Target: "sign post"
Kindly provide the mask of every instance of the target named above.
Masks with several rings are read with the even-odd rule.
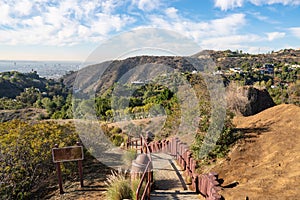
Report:
[[[79,142],[75,143],[77,144],[76,146],[72,146],[60,148],[59,149],[58,144],[55,144],[55,148],[52,148],[52,152],[53,162],[56,163],[57,172],[59,185],[60,193],[61,194],[63,194],[64,193],[62,185],[61,167],[60,164],[61,162],[74,161],[78,161],[78,168],[80,180],[80,183],[81,187],[84,187],[83,182],[83,177],[82,160],[84,159],[83,148]]]
[[[56,166],[58,178],[60,193],[61,194],[63,194],[64,193],[62,185],[62,181],[61,170],[60,162],[56,162]],[[55,144],[55,148],[58,148],[58,144]]]
[[[78,160],[78,168],[80,180],[80,183],[81,187],[84,187],[83,182],[83,171],[82,164],[82,160]],[[76,143],[78,147],[79,146],[82,148],[81,144],[79,142]]]

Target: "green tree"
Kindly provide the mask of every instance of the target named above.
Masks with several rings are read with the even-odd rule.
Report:
[[[56,102],[53,102],[50,98],[46,97],[41,100],[43,106],[47,111],[50,116],[55,112],[57,107],[55,103]]]
[[[105,119],[106,117],[106,111],[110,110],[111,108],[111,104],[110,106],[111,102],[110,99],[99,97],[98,96],[95,100],[96,113],[97,117],[102,117],[100,118]]]
[[[29,87],[31,88],[24,89],[26,90],[20,94],[20,95],[16,97],[17,100],[29,106],[32,106],[40,97],[41,99],[41,94],[39,90],[33,87]]]

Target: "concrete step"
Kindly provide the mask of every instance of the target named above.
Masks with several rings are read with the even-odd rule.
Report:
[[[199,200],[204,199],[201,195],[197,194],[194,192],[188,191],[170,190],[156,190],[151,192],[151,200]]]

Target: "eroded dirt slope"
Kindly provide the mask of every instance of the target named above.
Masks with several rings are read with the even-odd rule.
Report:
[[[280,105],[268,109],[256,115],[248,117],[236,117],[235,123],[239,129],[244,132],[247,138],[236,145],[230,153],[228,158],[215,166],[212,171],[219,173],[219,178],[224,179],[222,186],[226,186],[220,193],[227,199],[232,199],[236,200],[243,199],[275,199],[300,199],[300,111],[300,107],[293,105]]]

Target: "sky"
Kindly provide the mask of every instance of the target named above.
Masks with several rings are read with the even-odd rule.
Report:
[[[89,0],[0,0],[0,60],[50,60],[83,61],[96,49],[108,40],[129,31],[147,28],[157,28],[169,30],[180,34],[199,45],[199,51],[204,49],[221,50],[239,50],[250,53],[265,53],[287,48],[300,49],[300,0]]]

